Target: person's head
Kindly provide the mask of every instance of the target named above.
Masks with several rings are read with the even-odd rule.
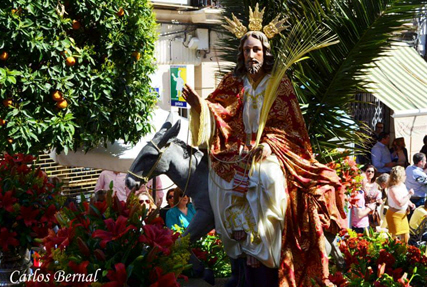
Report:
[[[255,74],[261,71],[268,73],[272,70],[274,63],[274,59],[271,50],[269,41],[266,35],[259,31],[250,31],[241,38],[239,47],[238,52],[238,57],[237,64],[234,71],[236,76],[243,76],[250,72]]]
[[[175,206],[179,204],[184,204],[186,205],[189,201],[189,199],[187,195],[184,195],[184,193],[181,189],[177,187],[174,191],[174,201],[173,205]]]
[[[152,197],[148,192],[142,191],[137,194],[137,198],[140,205],[145,207],[145,209],[149,212],[157,208]]]
[[[107,191],[105,190],[99,190],[95,192],[93,197],[93,201],[96,202],[102,202],[106,200],[107,195]]]
[[[174,190],[176,189],[170,189],[167,191],[166,198],[167,204],[172,207],[174,204]]]
[[[382,131],[383,133],[384,128],[384,124],[381,122],[377,122],[376,126],[375,127],[375,133],[380,134]]]
[[[388,183],[388,187],[397,185],[405,181],[406,177],[405,169],[401,166],[396,166],[394,167],[393,167],[390,173],[390,175]]]
[[[378,141],[388,146],[390,141],[390,134],[386,132],[381,132],[378,137]]]
[[[385,189],[387,187],[387,183],[389,180],[390,175],[386,173],[385,173],[381,174],[381,175],[377,177],[376,181],[379,186],[383,189]]]
[[[399,137],[401,138],[397,138],[393,141],[393,145],[398,147],[401,148],[401,149],[406,147],[405,142],[403,137]]]
[[[425,135],[425,138],[424,136],[423,141],[424,145],[427,145],[427,135]]]
[[[415,166],[423,168],[425,166],[426,162],[426,155],[423,153],[415,153],[413,156],[413,162]]]
[[[375,181],[376,177],[376,169],[373,165],[369,164],[364,169],[365,175],[369,183],[373,183]]]

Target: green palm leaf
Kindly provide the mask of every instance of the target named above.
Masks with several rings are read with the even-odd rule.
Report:
[[[416,9],[422,7],[426,1],[416,0],[309,0],[284,1],[260,0],[260,7],[267,7],[264,17],[265,25],[280,12],[290,17],[290,24],[294,21],[314,21],[321,25],[326,25],[336,34],[340,42],[335,45],[311,52],[308,60],[299,62],[293,66],[290,74],[304,115],[314,151],[320,161],[329,161],[334,149],[339,148],[347,148],[351,142],[362,147],[366,137],[361,130],[360,124],[354,121],[350,114],[350,105],[354,100],[355,93],[363,91],[367,81],[362,79],[365,74],[364,70],[372,64],[385,50],[390,48],[395,36],[403,30],[402,23],[412,22]],[[255,6],[256,1],[240,1],[224,0],[220,3],[225,7],[226,15],[233,13],[247,26],[248,6]],[[224,49],[224,53],[228,61],[235,61],[238,44],[238,40],[233,38],[224,38],[220,44]],[[283,31],[284,38],[275,37],[272,44],[273,52],[277,52],[283,43],[288,31]]]

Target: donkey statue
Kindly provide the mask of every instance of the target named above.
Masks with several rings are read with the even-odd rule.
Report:
[[[193,148],[177,138],[180,128],[180,121],[178,120],[173,127],[171,122],[172,118],[171,113],[168,118],[159,131],[155,134],[153,139],[144,146],[137,157],[132,164],[126,178],[126,184],[128,188],[132,189],[139,181],[146,182],[151,178],[161,174],[165,174],[180,188],[189,196],[193,199],[196,211],[195,215],[183,235],[190,234],[190,241],[194,242],[214,228],[214,217],[209,198],[208,187],[208,160],[206,155],[198,149]],[[332,255],[340,265],[344,266],[344,260],[340,251],[335,242],[335,235],[325,232],[325,245],[327,253]],[[236,276],[241,276],[238,271],[235,274],[236,269],[239,269],[242,263],[232,259],[232,279]],[[228,284],[226,286],[238,286]]]
[[[126,185],[131,189],[136,186],[138,181],[147,181],[151,178],[161,174],[165,174],[192,199],[196,210],[196,214],[183,235],[190,234],[190,241],[193,242],[205,235],[214,228],[214,217],[209,198],[207,186],[208,178],[208,165],[207,157],[200,151],[187,145],[182,141],[176,138],[180,130],[180,120],[172,127],[172,114],[170,114],[166,121],[151,141],[146,144],[132,164],[126,179]]]

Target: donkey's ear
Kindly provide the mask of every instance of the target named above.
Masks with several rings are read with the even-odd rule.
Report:
[[[178,135],[180,130],[181,124],[181,120],[179,120],[174,124],[176,125],[172,126],[169,130],[168,129],[162,138],[160,140],[158,145],[160,146],[158,147],[163,147],[167,143],[175,139]]]
[[[169,112],[168,116],[165,122],[160,129],[161,130],[165,129],[168,130],[172,127],[173,117],[173,113],[171,112]]]
[[[154,140],[155,139],[164,135],[168,129],[169,130],[172,126],[173,116],[172,112],[169,112],[168,116],[166,120],[162,126],[156,133],[154,136]]]

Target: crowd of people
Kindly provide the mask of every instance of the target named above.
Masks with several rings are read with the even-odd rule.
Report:
[[[384,123],[377,123],[375,130],[371,137],[377,142],[371,148],[370,157],[371,161],[366,161],[367,156],[358,158],[360,164],[364,162],[362,186],[354,197],[354,202],[351,213],[351,226],[354,231],[363,233],[370,228],[379,231],[386,228],[393,237],[398,237],[405,242],[409,243],[410,233],[416,231],[427,215],[426,195],[427,191],[427,167],[426,162],[427,142],[427,136],[424,137],[424,145],[420,152],[413,155],[412,160],[412,166],[409,162],[408,152],[405,146],[404,138],[395,138],[390,149],[390,134],[383,131]],[[427,230],[426,232],[423,240],[427,239]]]
[[[161,217],[166,226],[174,230],[187,227],[191,221],[196,212],[190,199],[180,188],[173,188],[168,190],[165,197],[163,198],[164,193],[163,191],[161,179],[157,176],[155,179],[151,179],[147,184],[143,184],[135,191],[135,195],[141,207],[145,209],[147,215],[152,215]],[[125,185],[126,173],[105,170],[101,172],[94,190],[94,195],[91,201],[102,201],[106,199],[106,191],[111,189],[113,192],[113,196],[117,196],[120,201],[126,201],[132,191]],[[164,207],[163,201],[167,204]],[[153,199],[153,193],[155,196]]]

